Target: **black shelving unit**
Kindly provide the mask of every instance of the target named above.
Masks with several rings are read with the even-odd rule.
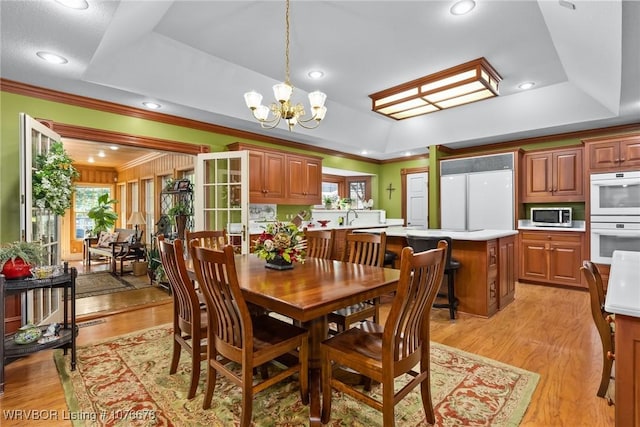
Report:
[[[62,273],[49,278],[39,279],[32,278],[11,280],[6,280],[4,276],[0,274],[0,337],[4,338],[0,340],[0,394],[4,393],[4,366],[15,360],[33,353],[48,349],[63,348],[65,355],[71,348],[71,371],[76,369],[76,339],[77,335],[75,299],[77,271],[75,267],[69,268],[66,262]],[[60,337],[56,340],[41,344],[36,342],[29,344],[17,344],[14,340],[14,334],[5,336],[5,296],[20,294],[32,290],[41,288],[62,288],[64,293],[63,303],[64,319],[59,332]],[[39,327],[44,332],[49,325],[43,325]]]
[[[193,230],[194,225],[193,212],[193,191],[192,186],[190,183],[184,190],[163,190],[160,195],[160,203],[161,215],[169,217],[168,211],[178,203],[183,203],[187,205],[191,213],[192,214],[187,217],[186,230]],[[169,235],[165,233],[165,237],[172,238],[176,237],[173,235]],[[163,232],[160,230],[156,230],[156,232]]]

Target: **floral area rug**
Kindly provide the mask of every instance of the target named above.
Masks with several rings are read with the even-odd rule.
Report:
[[[109,272],[98,272],[78,276],[76,280],[76,299],[118,292],[133,290],[151,286],[148,275],[140,276],[127,275],[121,276],[114,275]]]
[[[195,399],[186,400],[189,378],[188,354],[183,352],[177,374],[169,375],[169,366],[171,355],[171,324],[119,337],[99,344],[78,348],[76,371],[69,371],[69,356],[64,356],[59,349],[54,354],[70,412],[77,415],[73,425],[102,426],[136,425],[145,426],[238,426],[241,403],[240,389],[219,376],[210,410],[202,410],[204,379],[203,374]],[[517,426],[525,412],[540,375],[436,343],[432,343],[431,350],[432,392],[437,426]],[[300,402],[297,380],[284,381],[254,396],[252,420],[255,426],[308,426],[309,407]],[[331,426],[381,426],[382,414],[334,390]],[[396,426],[421,426],[426,425],[418,386],[396,406]],[[378,394],[380,388],[374,386],[371,393]],[[404,381],[399,378],[396,387]]]

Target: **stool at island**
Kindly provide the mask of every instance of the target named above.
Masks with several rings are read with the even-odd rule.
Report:
[[[4,366],[17,359],[42,350],[60,348],[64,349],[65,355],[71,348],[71,370],[75,370],[76,364],[76,338],[77,334],[75,301],[77,268],[69,268],[66,262],[60,273],[52,273],[51,277],[41,278],[33,278],[6,280],[4,276],[0,274],[0,326],[0,383],[0,394],[4,393]],[[18,295],[33,290],[43,288],[59,288],[63,290],[63,321],[59,326],[46,324],[37,326],[41,331],[42,338],[33,342],[21,343],[26,341],[19,339],[15,340],[16,334],[5,335],[5,296],[12,295]]]
[[[458,300],[455,295],[454,276],[456,271],[460,268],[461,264],[456,260],[451,258],[453,243],[451,237],[445,236],[425,236],[407,235],[406,238],[409,246],[413,248],[415,252],[420,252],[437,248],[438,241],[445,240],[448,244],[445,268],[444,272],[447,277],[447,294],[445,295],[438,293],[439,298],[443,297],[447,299],[447,303],[441,303],[437,302],[432,305],[436,308],[448,308],[450,313],[450,319],[455,319],[458,304]]]

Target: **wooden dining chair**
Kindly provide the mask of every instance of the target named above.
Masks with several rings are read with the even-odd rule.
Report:
[[[612,315],[605,311],[604,307],[606,295],[602,279],[598,269],[596,265],[590,261],[584,260],[581,270],[587,282],[589,291],[591,314],[601,340],[602,350],[602,371],[600,384],[597,392],[597,396],[605,398],[612,404],[612,397],[608,394],[610,382],[612,381],[612,370],[615,357],[615,335]]]
[[[203,403],[204,410],[210,407],[218,373],[225,376],[235,384],[242,387],[241,426],[249,426],[251,422],[253,397],[257,393],[286,378],[298,373],[302,403],[307,404],[309,400],[308,373],[308,331],[281,321],[265,314],[252,320],[238,281],[233,249],[230,245],[225,246],[222,251],[199,247],[197,240],[192,240],[189,245],[197,279],[203,290],[208,311],[216,314],[209,317],[208,339],[209,347],[207,369],[206,390]],[[255,368],[286,354],[296,354],[297,361],[268,378],[254,384],[253,372]],[[240,365],[240,372],[236,373],[229,365],[230,361]]]
[[[447,241],[448,245],[444,274],[446,277],[447,293],[438,293],[437,297],[446,299],[447,302],[434,302],[434,308],[449,308],[450,319],[455,320],[459,301],[455,294],[455,283],[454,281],[456,272],[460,269],[461,263],[451,256],[453,249],[453,242],[451,237],[447,236],[428,236],[406,235],[408,245],[413,248],[415,252],[419,252],[436,248],[439,241],[443,240]]]
[[[382,412],[384,427],[395,426],[394,406],[416,386],[420,384],[423,407],[428,422],[433,424],[435,420],[430,387],[430,312],[438,291],[443,275],[447,244],[443,240],[436,249],[415,254],[410,246],[403,248],[401,255],[400,275],[397,290],[384,326],[366,321],[358,328],[351,328],[321,343],[322,369],[322,423],[329,423],[331,414],[332,388],[342,392]],[[355,371],[381,384],[382,401],[372,398],[338,376],[333,376],[334,366]],[[404,374],[412,375],[412,380],[395,393],[394,379]],[[419,363],[419,372],[413,371]]]
[[[386,246],[386,233],[382,232],[380,234],[358,233],[348,233],[346,236],[346,245],[342,261],[366,265],[382,267],[384,263],[385,250]],[[328,323],[336,323],[336,331],[331,332],[341,332],[348,328],[353,324],[371,318],[378,324],[379,318],[379,309],[380,305],[379,298],[375,298],[374,300],[366,301],[337,310],[328,315]]]
[[[220,249],[227,244],[227,239],[226,230],[202,230],[198,231],[185,231],[185,241],[190,242],[194,239],[198,239],[200,246],[209,248]]]
[[[176,373],[181,353],[181,349],[185,349],[191,356],[191,378],[187,398],[190,399],[194,397],[200,377],[201,361],[206,360],[207,354],[206,340],[208,324],[206,310],[202,308],[196,291],[187,271],[182,241],[178,239],[171,243],[165,240],[163,235],[158,235],[157,241],[162,264],[171,288],[174,308],[173,319],[173,350],[170,368],[170,374]]]
[[[327,230],[310,230],[306,229],[304,232],[307,247],[306,254],[308,257],[312,257],[326,259],[331,259],[333,251],[335,238],[335,229]]]

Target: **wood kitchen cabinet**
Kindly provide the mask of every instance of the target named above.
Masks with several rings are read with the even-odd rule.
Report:
[[[285,167],[285,155],[266,151],[249,151],[249,193],[250,201],[254,203],[277,203],[285,198],[285,180],[282,179],[282,173]]]
[[[640,135],[621,138],[616,138],[593,140],[586,141],[589,158],[589,167],[592,172],[614,172],[630,170],[637,170],[640,166]]]
[[[499,281],[498,309],[501,309],[513,301],[515,297],[515,288],[517,279],[516,264],[516,240],[515,236],[509,236],[498,239]]]
[[[321,197],[322,175],[322,164],[321,159],[311,157],[287,154],[286,172],[288,188],[287,196],[291,204],[299,204],[314,205],[322,203]]]
[[[249,154],[249,197],[250,203],[265,203],[299,205],[312,205],[321,203],[322,170],[322,157],[295,154],[242,143],[234,143],[227,146],[232,151],[247,150]]]
[[[526,153],[523,157],[524,162],[523,203],[567,202],[579,202],[585,200],[583,185],[583,147],[575,147],[577,148],[549,150]]]
[[[573,286],[578,287],[584,287],[580,270],[584,256],[584,233],[576,232],[522,231],[520,235],[521,243],[520,270],[520,280]]]

